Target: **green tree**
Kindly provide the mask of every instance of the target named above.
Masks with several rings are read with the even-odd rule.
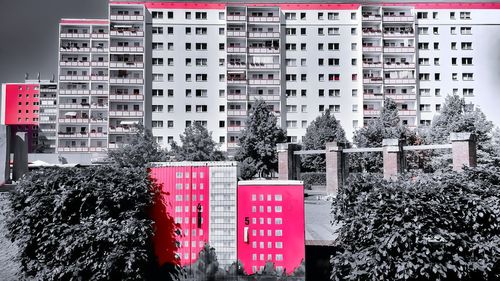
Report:
[[[161,279],[152,243],[154,233],[153,222],[149,215],[155,196],[156,185],[149,178],[145,168],[119,167],[112,165],[105,165],[82,168],[49,168],[31,172],[19,183],[10,197],[12,213],[8,224],[9,236],[19,247],[19,257],[24,275],[35,280],[152,280]],[[175,280],[178,273],[176,266],[168,271]]]
[[[239,147],[234,158],[238,161],[246,163],[245,166],[241,167],[242,175],[246,175],[245,179],[251,178],[250,173],[243,170],[247,168],[255,169],[259,177],[269,177],[273,171],[277,171],[277,151],[276,147],[277,143],[281,143],[286,142],[286,132],[282,129],[278,127],[276,116],[269,109],[267,104],[263,100],[259,100],[254,103],[246,122],[246,128],[239,139]]]
[[[145,167],[150,162],[158,162],[167,161],[169,157],[167,151],[161,148],[155,141],[151,131],[145,128],[142,124],[138,124],[136,132],[130,139],[128,144],[118,149],[108,151],[108,160],[121,167]]]
[[[450,134],[454,132],[468,132],[473,133],[477,136],[478,154],[478,162],[481,164],[487,164],[495,161],[491,158],[495,156],[494,147],[491,142],[493,126],[492,122],[487,120],[483,112],[478,109],[472,110],[466,110],[466,105],[464,99],[456,95],[452,95],[447,97],[440,114],[434,118],[433,122],[430,128],[426,133],[425,138],[427,143],[449,143]],[[432,162],[430,162],[430,169],[433,170],[451,169],[451,151],[446,151],[432,151]]]
[[[339,122],[336,119],[334,115],[330,113],[330,110],[326,110],[322,115],[317,117],[307,128],[303,143],[303,150],[320,150],[326,148],[325,143],[335,141],[339,143],[347,143],[347,139],[345,137],[345,133]],[[302,156],[302,167],[311,171],[325,171],[325,155],[319,154],[307,155]]]
[[[386,98],[380,116],[373,120],[369,121],[367,125],[356,131],[353,138],[353,142],[356,146],[361,148],[366,147],[382,147],[382,139],[403,139],[407,141],[407,143],[413,143],[416,137],[414,132],[412,132],[405,126],[401,124],[398,114],[397,105],[392,99]],[[382,154],[375,152],[369,152],[367,153],[354,153],[349,156],[349,163],[351,170],[359,172],[363,171],[370,172],[382,172]]]
[[[219,145],[212,139],[212,134],[202,125],[196,122],[190,126],[186,128],[184,134],[180,135],[182,146],[174,142],[171,145],[171,151],[176,161],[221,161],[226,159],[224,153],[218,150]]]
[[[491,166],[487,168],[468,169],[463,173],[449,172],[402,176],[398,181],[384,181],[381,175],[363,174],[353,175],[341,191],[333,205],[334,223],[342,223],[336,243],[338,249],[331,259],[332,271],[331,280],[401,280],[429,281],[433,280],[452,281],[483,281],[500,280],[500,215],[500,168]]]

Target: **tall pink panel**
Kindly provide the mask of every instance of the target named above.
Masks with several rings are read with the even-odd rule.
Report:
[[[5,125],[38,125],[39,95],[39,84],[28,84],[20,83],[18,84],[6,84],[5,102],[4,106],[5,112]]]
[[[171,262],[170,247],[164,237],[170,233],[165,225],[165,220],[169,217],[165,213],[166,211],[182,231],[181,237],[175,237],[179,243],[176,252],[180,260],[180,265],[190,265],[196,260],[200,251],[208,240],[209,204],[209,167],[183,166],[170,166],[168,167],[157,167],[151,168],[151,174],[161,186],[162,196],[161,200],[157,200],[153,213],[157,229],[154,240],[155,244],[155,251],[159,259],[160,264],[167,262]]]
[[[305,252],[305,234],[303,184],[299,181],[244,181],[238,183],[238,233],[237,237],[238,253],[238,259],[242,262],[246,272],[252,274],[262,269],[267,261],[273,262],[278,270],[285,270],[289,275],[298,266],[304,258]]]

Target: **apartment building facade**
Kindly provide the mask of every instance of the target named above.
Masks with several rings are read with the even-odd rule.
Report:
[[[166,237],[162,234],[169,232],[162,229],[169,226],[165,224],[165,215],[164,210],[170,214],[180,229],[181,235],[176,238],[178,242],[174,251],[182,266],[188,266],[195,262],[198,258],[199,253],[207,243],[216,249],[218,261],[221,267],[229,267],[237,258],[236,226],[237,198],[237,162],[167,162],[165,163],[153,163],[151,170],[151,175],[161,185],[162,199],[153,210],[154,216],[158,229],[155,236],[155,250],[161,264],[165,262],[172,262],[171,249],[171,245],[165,244]]]
[[[56,130],[57,82],[50,80],[27,80],[22,83],[6,83],[2,84],[2,88],[0,106],[0,124],[11,126],[11,133],[13,137],[18,132],[26,132],[28,140],[28,152],[35,152],[53,153],[56,149]]]
[[[446,96],[452,94],[463,96],[471,108],[485,102],[484,96],[494,91],[498,79],[495,75],[497,66],[492,59],[497,57],[495,44],[484,43],[485,37],[492,43],[500,33],[500,25],[496,19],[500,16],[500,3],[380,3],[376,4],[344,3],[246,3],[242,1],[216,2],[130,2],[110,1],[109,20],[98,21],[104,33],[112,33],[95,44],[105,44],[104,53],[84,53],[92,58],[104,54],[104,67],[85,69],[91,75],[102,72],[109,76],[103,80],[89,80],[85,87],[103,91],[104,97],[86,95],[87,100],[102,98],[108,105],[95,110],[78,108],[70,113],[102,114],[102,135],[85,139],[59,139],[59,147],[64,151],[78,150],[79,145],[90,151],[102,150],[122,145],[134,130],[134,125],[141,121],[151,129],[158,142],[165,146],[179,137],[186,127],[196,122],[206,126],[223,150],[234,151],[250,108],[256,99],[264,99],[277,117],[279,124],[286,129],[290,142],[301,142],[308,125],[327,108],[334,113],[349,137],[372,118],[378,117],[385,97],[393,98],[397,102],[402,122],[412,128],[429,125],[440,110]],[[59,106],[59,119],[69,112]],[[92,116],[87,123],[87,130],[93,131]],[[61,66],[61,71],[76,71],[80,70]],[[60,85],[62,91],[68,83],[61,78]],[[79,39],[92,45],[94,38]],[[82,130],[62,125],[62,130]],[[89,32],[95,26],[82,23]],[[61,30],[71,24],[62,20]]]

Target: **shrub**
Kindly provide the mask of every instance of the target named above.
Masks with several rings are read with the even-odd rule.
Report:
[[[304,182],[304,187],[307,189],[311,189],[312,185],[326,186],[326,173],[322,172],[309,172],[305,173],[301,173],[300,177],[303,182]]]
[[[449,172],[431,175],[406,176],[396,181],[384,181],[381,176],[365,174],[351,177],[347,186],[341,190],[333,209],[336,222],[343,221],[337,242],[340,249],[331,259],[333,267],[331,280],[500,280],[500,167],[490,167],[485,169],[470,169],[462,173]]]
[[[152,245],[153,222],[148,215],[155,196],[154,185],[149,179],[146,169],[108,166],[95,167],[63,169],[44,169],[30,173],[19,184],[11,196],[12,218],[8,221],[9,237],[16,241],[20,250],[19,256],[24,274],[38,280],[152,280],[158,269]]]

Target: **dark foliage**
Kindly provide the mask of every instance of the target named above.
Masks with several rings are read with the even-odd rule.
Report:
[[[326,186],[326,173],[322,172],[304,172],[306,173],[301,173],[300,178],[304,183],[304,188],[309,189],[313,186]]]
[[[153,222],[148,215],[155,195],[155,186],[148,178],[147,170],[140,168],[135,168],[108,166],[96,166],[85,168],[57,169],[45,169],[33,172],[21,181],[11,196],[12,218],[8,221],[9,237],[18,244],[20,251],[19,257],[24,275],[41,280],[153,280],[159,273],[152,246]]]
[[[352,176],[348,185],[341,190],[333,209],[336,221],[343,223],[338,240],[339,251],[331,258],[333,268],[331,280],[448,280],[487,281],[500,280],[500,168],[491,166],[483,169],[469,169],[462,173],[449,172],[430,175],[423,174],[401,178],[396,181],[385,181],[378,175],[369,174]]]
[[[221,161],[226,159],[224,153],[218,150],[219,145],[213,140],[210,132],[203,126],[196,122],[194,124],[186,128],[184,134],[180,134],[181,146],[174,142],[171,145],[171,152],[176,161]]]

